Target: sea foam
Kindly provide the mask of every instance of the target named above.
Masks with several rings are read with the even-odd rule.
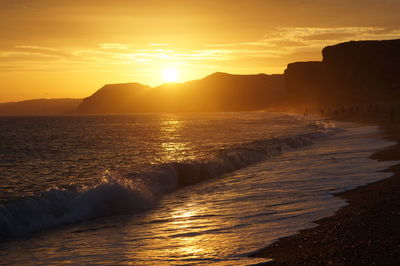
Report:
[[[242,168],[265,160],[280,153],[312,144],[314,140],[334,135],[338,130],[333,122],[319,121],[310,122],[310,127],[315,128],[314,132],[290,136],[266,139],[261,139],[219,150],[215,155],[207,159],[166,163],[152,166],[149,170],[141,173],[130,173],[116,176],[107,171],[98,184],[91,187],[79,188],[73,190],[61,189],[54,189],[43,193],[36,197],[28,197],[10,201],[0,206],[0,241],[22,236],[29,233],[43,230],[61,225],[79,222],[101,217],[115,215],[123,213],[131,213],[138,212],[152,208],[161,196],[180,187],[195,184],[204,180],[220,176]]]

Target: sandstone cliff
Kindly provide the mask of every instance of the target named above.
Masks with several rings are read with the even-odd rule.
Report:
[[[289,64],[285,72],[286,88],[292,101],[331,103],[346,103],[357,102],[362,103],[380,100],[383,101],[400,97],[400,40],[389,40],[387,41],[353,41],[326,47],[322,52],[323,58],[322,62],[302,62]]]

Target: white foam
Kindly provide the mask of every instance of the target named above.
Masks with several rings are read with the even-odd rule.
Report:
[[[329,136],[337,132],[336,128],[325,122],[314,122],[309,125],[316,128],[314,132],[304,134],[268,139],[263,139],[237,145],[221,150],[207,160],[166,163],[154,166],[146,172],[116,176],[107,172],[97,185],[83,188],[72,191],[56,189],[44,193],[37,197],[32,197],[13,201],[0,206],[0,240],[19,236],[57,226],[128,212],[137,212],[151,208],[161,196],[180,187],[197,183],[203,180],[220,176],[253,164],[261,162],[279,154],[283,151],[288,151],[312,144],[314,140]]]

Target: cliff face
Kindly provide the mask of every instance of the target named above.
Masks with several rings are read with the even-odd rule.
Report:
[[[319,87],[321,83],[322,73],[322,62],[297,62],[289,64],[287,68],[284,73],[286,90],[291,99],[296,100],[302,99],[302,101],[314,101],[320,98],[320,91]]]
[[[323,103],[352,102],[364,102],[380,100],[400,96],[400,40],[391,40],[387,41],[353,41],[326,47],[322,50],[323,62],[307,62],[290,64],[285,72],[286,86],[292,100],[296,98],[305,102],[309,101],[311,102],[316,100]]]
[[[182,84],[176,83],[165,84],[161,86],[153,88],[135,83],[107,85],[88,98],[84,99],[78,110],[78,113],[120,113],[143,112],[176,112],[199,111],[231,111],[254,110],[263,108],[275,103],[283,97],[283,75],[267,75],[263,74],[255,75],[232,75],[224,73],[215,73],[205,78],[187,82]]]
[[[80,99],[38,99],[36,100],[30,100],[18,102],[2,103],[0,105],[0,115],[5,116],[11,116],[34,115],[62,115],[74,113],[82,100]]]

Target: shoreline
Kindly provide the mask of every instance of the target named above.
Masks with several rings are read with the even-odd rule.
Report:
[[[338,210],[335,215],[314,222],[319,226],[309,229],[302,230],[295,235],[283,238],[251,255],[251,257],[260,257],[274,260],[260,265],[312,265],[316,264],[331,265],[394,265],[400,263],[400,232],[399,228],[400,224],[400,163],[385,170],[394,173],[391,177],[351,190],[333,195],[349,202],[346,206]],[[379,115],[341,115],[327,116],[328,119],[378,125],[382,130],[383,137],[398,143],[393,146],[375,152],[370,158],[381,161],[390,160],[400,160],[400,125],[385,116]]]

